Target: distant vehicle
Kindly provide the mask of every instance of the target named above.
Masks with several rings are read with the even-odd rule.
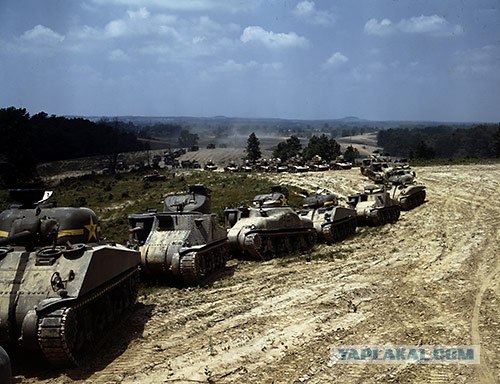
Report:
[[[167,180],[167,176],[160,174],[156,169],[153,173],[146,175],[143,176],[143,181],[146,182],[164,181]]]
[[[240,167],[233,161],[230,161],[226,167],[224,169],[225,172],[238,172],[240,171]]]
[[[205,165],[204,169],[209,171],[213,171],[217,170],[218,167],[216,165],[212,160],[209,160]]]

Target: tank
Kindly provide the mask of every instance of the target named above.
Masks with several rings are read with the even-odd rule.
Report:
[[[367,176],[367,171],[370,166],[372,162],[372,159],[370,158],[365,158],[367,159],[362,159],[361,162],[360,167],[360,171],[362,175]]]
[[[212,160],[208,160],[206,164],[205,165],[204,169],[209,171],[213,171],[217,170],[218,167],[217,166]]]
[[[312,249],[316,241],[316,232],[311,221],[306,218],[301,219],[297,213],[287,204],[288,190],[281,186],[272,187],[272,192],[268,194],[255,196],[253,200],[253,207],[247,207],[232,209],[226,209],[224,213],[228,229],[228,243],[231,252],[236,255],[245,255],[256,260],[265,260],[290,254],[296,251],[304,252]]]
[[[154,277],[159,277],[169,282],[190,285],[196,285],[220,269],[224,268],[228,256],[227,241],[227,232],[223,227],[218,225],[216,217],[211,211],[211,190],[201,185],[190,186],[187,193],[165,197],[164,203],[164,212],[150,212],[128,216],[129,225],[131,232],[131,244],[141,251],[141,273]]]
[[[361,193],[349,196],[348,201],[349,206],[356,210],[358,224],[365,224],[374,226],[383,225],[387,223],[394,223],[399,219],[400,213],[400,208],[398,202],[392,199],[384,187],[366,186],[363,193]]]
[[[51,364],[62,366],[77,365],[92,352],[92,347],[135,302],[137,294],[138,270],[140,254],[121,245],[110,245],[101,241],[99,223],[94,212],[87,208],[55,208],[42,204],[44,190],[13,190],[10,196],[19,203],[0,213],[0,345],[10,344],[22,350],[40,351]]]
[[[320,155],[316,155],[314,156],[313,156],[308,165],[310,170],[313,171],[326,171],[330,169],[330,167],[328,163],[322,159]]]
[[[239,172],[239,167],[234,161],[230,161],[226,167],[224,169],[225,172]]]
[[[303,209],[300,213],[301,218],[306,218],[312,221],[319,240],[326,242],[328,244],[339,242],[355,234],[357,225],[356,214],[356,210],[351,208],[344,207],[338,204],[338,199],[336,195],[329,193],[322,192],[306,196],[303,203]]]
[[[366,168],[364,170],[364,175],[368,177],[372,182],[377,183],[383,183],[385,180],[385,173],[389,168],[389,166],[387,162],[383,161],[375,160],[377,161],[372,161],[370,165]]]
[[[1,345],[0,347],[0,383],[4,384],[8,384],[12,383],[12,373],[10,360],[9,356],[5,350]]]
[[[426,194],[425,186],[421,184],[394,184],[390,190],[390,194],[391,198],[399,202],[401,209],[407,211],[421,205],[425,202]]]

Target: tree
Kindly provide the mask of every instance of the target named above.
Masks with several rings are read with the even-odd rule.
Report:
[[[197,134],[193,134],[189,132],[189,130],[184,129],[180,131],[180,135],[178,139],[180,147],[183,148],[190,148],[198,145],[198,142],[199,138]]]
[[[35,152],[35,144],[38,142],[33,138],[34,132],[30,123],[30,117],[25,108],[17,109],[13,107],[4,109],[0,109],[0,152],[3,156],[2,163],[3,172],[2,179],[6,186],[12,187],[30,184],[30,183],[36,176],[36,170],[37,160]]]
[[[423,141],[420,141],[415,150],[415,157],[419,159],[431,159],[435,157],[435,152],[433,148],[428,145],[422,140]]]
[[[497,127],[496,132],[493,138],[492,148],[493,156],[498,157],[500,157],[500,122]]]
[[[360,157],[360,154],[358,150],[351,145],[347,147],[343,155],[346,162],[354,163],[355,159]]]
[[[280,142],[277,146],[273,153],[273,157],[278,158],[284,161],[299,154],[302,148],[300,141],[297,136],[293,135],[284,142]]]
[[[246,159],[254,163],[259,159],[261,158],[260,144],[259,140],[253,131],[249,136],[247,140]]]
[[[322,159],[326,161],[330,161],[334,159],[341,154],[340,145],[332,138],[330,138],[324,134],[320,136],[312,136],[309,141],[308,146],[303,150],[303,154],[304,158],[308,160],[317,155],[321,156]]]

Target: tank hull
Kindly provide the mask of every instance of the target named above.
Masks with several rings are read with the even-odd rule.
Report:
[[[373,226],[377,226],[396,222],[399,218],[401,209],[397,201],[391,198],[390,194],[384,189],[367,188],[365,193],[349,196],[349,205],[356,210],[357,218],[357,222],[359,226],[368,225]]]
[[[352,209],[340,206],[336,206],[325,209],[323,208],[314,209],[312,208],[301,215],[301,217],[305,217],[312,221],[317,234],[318,240],[330,244],[339,242],[355,234],[357,225],[356,211]]]
[[[290,207],[276,207],[274,208],[252,208],[248,210],[247,217],[239,217],[228,231],[228,243],[230,251],[237,256],[243,255],[256,260],[266,260],[278,257],[282,257],[297,252],[306,252],[312,249],[316,242],[316,232],[311,221],[307,219],[302,220]],[[226,216],[233,215],[235,210],[226,210]]]
[[[19,348],[29,350],[40,350],[51,364],[63,366],[77,365],[92,351],[90,346],[94,345],[96,340],[104,335],[123,314],[125,310],[134,304],[137,292],[139,253],[120,246],[96,245],[86,245],[69,250],[62,247],[43,248],[36,251],[28,252],[20,247],[1,248],[3,256],[0,262],[0,343],[17,344]],[[72,322],[69,313],[77,315]]]
[[[407,211],[417,207],[425,202],[426,194],[425,186],[421,185],[416,185],[410,184],[408,185],[401,185],[393,186],[391,191],[391,195],[395,200],[399,202],[401,209]]]
[[[190,186],[189,194],[168,196],[165,200],[165,211],[161,213],[149,213],[130,215],[128,219],[132,234],[131,242],[141,251],[141,271],[144,275],[161,279],[172,284],[196,285],[223,268],[228,258],[227,233],[225,229],[218,225],[216,216],[210,213],[211,202],[210,191],[203,186]]]

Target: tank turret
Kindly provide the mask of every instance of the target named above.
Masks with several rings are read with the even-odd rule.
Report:
[[[102,337],[135,301],[137,292],[139,253],[119,245],[106,244],[100,240],[99,222],[94,212],[87,208],[55,208],[44,205],[39,198],[44,196],[44,191],[27,191],[15,190],[10,195],[18,201],[9,209],[0,213],[0,344],[12,344],[23,350],[40,350],[50,363],[57,365],[76,365],[89,354],[95,342]]]

